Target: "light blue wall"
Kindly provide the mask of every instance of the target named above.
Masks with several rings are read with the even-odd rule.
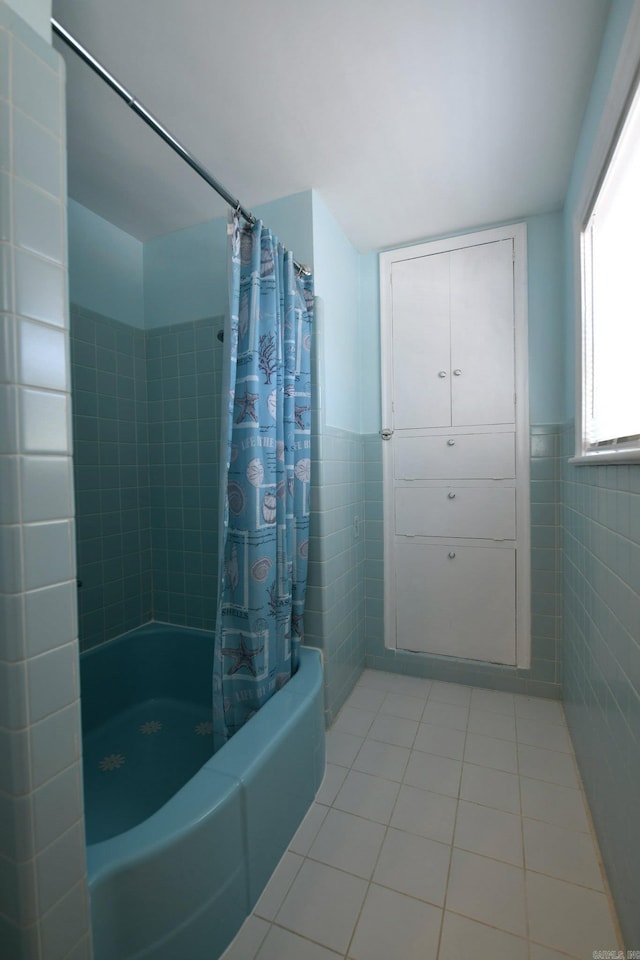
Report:
[[[50,43],[51,39],[51,30],[50,23],[52,4],[51,0],[6,0],[8,6],[12,8],[27,24],[43,38]]]
[[[362,371],[360,367],[362,351],[359,311],[360,280],[359,275],[360,256],[344,234],[318,193],[313,190],[313,252],[315,292],[324,302],[325,410],[325,422],[329,426],[360,434],[361,384]],[[374,376],[380,377],[377,370]]]
[[[144,280],[145,328],[150,329],[181,322],[190,322],[208,316],[224,315],[227,307],[227,253],[226,216],[154,238],[144,243]],[[294,255],[298,262],[311,264],[313,258],[311,190],[255,207],[253,212]]]
[[[528,274],[528,313],[530,422],[534,424],[556,424],[561,421],[563,408],[563,367],[564,353],[563,320],[564,310],[562,212],[527,218]]]
[[[69,278],[71,302],[134,327],[144,327],[143,277],[143,244],[120,229],[73,200],[68,200]]]

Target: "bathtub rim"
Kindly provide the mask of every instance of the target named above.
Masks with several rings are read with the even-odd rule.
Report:
[[[236,791],[240,794],[243,788],[242,771],[234,769],[238,764],[225,762],[231,755],[243,753],[248,759],[243,768],[248,771],[259,758],[251,724],[260,716],[265,721],[271,721],[286,708],[287,726],[295,725],[298,716],[303,713],[310,698],[316,695],[323,682],[323,654],[321,649],[303,645],[300,649],[300,663],[297,673],[216,753],[161,807],[145,820],[121,833],[96,843],[86,845],[88,882],[90,889],[112,874],[132,868],[174,845],[216,811],[216,807],[224,803],[230,794]],[[210,779],[212,790],[202,790],[205,779]]]

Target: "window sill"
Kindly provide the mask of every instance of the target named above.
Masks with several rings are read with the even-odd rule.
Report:
[[[640,463],[640,448],[633,449],[620,449],[584,452],[569,458],[569,463],[576,466],[595,466],[601,464],[636,464]]]

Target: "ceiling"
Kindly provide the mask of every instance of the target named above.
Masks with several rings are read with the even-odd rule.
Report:
[[[367,251],[561,208],[609,7],[609,0],[356,0],[325,0],[308,6],[300,0],[108,0],[53,0],[53,14],[247,208],[313,187],[317,189],[355,247]],[[141,240],[223,215],[227,207],[199,177],[148,129],[102,81],[56,40],[67,62],[69,194],[79,202]]]

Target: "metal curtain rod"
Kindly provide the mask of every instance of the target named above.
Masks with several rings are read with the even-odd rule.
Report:
[[[97,75],[101,77],[152,130],[166,143],[241,216],[252,225],[258,220],[251,212],[241,205],[240,201],[233,197],[225,188],[153,115],[84,47],[52,16],[51,23],[53,32],[71,48]],[[310,269],[294,260],[294,265],[298,271],[306,276],[312,275]]]

